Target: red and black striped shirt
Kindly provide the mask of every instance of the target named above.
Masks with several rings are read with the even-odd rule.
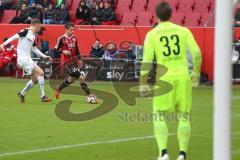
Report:
[[[56,45],[55,48],[56,49],[62,52],[63,50],[67,50],[71,52],[71,55],[67,56],[68,55],[64,55],[64,62],[68,64],[75,65],[76,65],[78,61],[77,62],[77,58],[79,61],[81,58],[81,57],[78,47],[77,37],[73,35],[70,37],[68,37],[65,33],[63,36],[59,37]]]

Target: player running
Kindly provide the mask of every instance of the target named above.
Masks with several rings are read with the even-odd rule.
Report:
[[[162,77],[157,73],[161,72],[160,68],[157,68],[156,82],[161,80],[171,84],[173,90],[163,95],[156,95],[156,92],[153,93],[153,107],[154,113],[171,113],[178,112],[179,122],[177,134],[179,143],[180,154],[177,160],[186,160],[187,152],[191,132],[190,121],[190,117],[185,115],[190,115],[192,100],[192,86],[197,86],[199,81],[201,60],[201,52],[190,30],[187,28],[174,24],[169,21],[172,14],[172,10],[169,4],[165,2],[161,3],[156,6],[156,14],[158,18],[158,25],[153,29],[147,33],[144,45],[144,52],[141,72],[140,87],[143,95],[150,94],[150,90],[147,84],[147,79],[145,75],[149,73],[150,65],[144,65],[144,64],[153,62],[154,57],[156,57],[156,63],[164,66],[169,70]],[[154,131],[159,150],[159,156],[158,160],[168,160],[169,156],[167,151],[168,131],[167,123],[164,119],[154,121]],[[188,48],[191,53],[194,67],[190,76],[189,71],[186,51]]]
[[[65,68],[66,68],[68,73],[62,84],[57,87],[55,95],[55,98],[58,99],[62,90],[67,87],[71,84],[75,82],[74,81],[78,79],[80,81],[80,85],[81,87],[87,95],[89,98],[90,96],[93,101],[92,100],[91,103],[96,101],[97,103],[97,99],[95,95],[91,94],[87,84],[85,81],[86,75],[84,69],[82,60],[78,47],[77,37],[73,35],[74,30],[74,26],[75,27],[73,23],[66,23],[65,26],[65,33],[63,36],[59,37],[57,43],[55,47],[55,51],[64,54],[64,61],[66,65]]]
[[[39,19],[34,19],[31,21],[30,28],[25,29],[14,35],[2,44],[0,46],[1,50],[2,49],[11,42],[18,39],[17,52],[17,65],[22,69],[23,69],[25,75],[30,76],[31,76],[31,79],[26,85],[22,91],[18,93],[21,103],[25,103],[25,96],[26,94],[33,86],[35,84],[38,82],[40,88],[41,94],[41,101],[44,102],[49,102],[52,100],[46,96],[44,89],[44,73],[42,69],[32,60],[31,56],[31,52],[33,52],[39,56],[49,60],[50,61],[52,61],[51,57],[47,56],[40,51],[36,46],[35,41],[35,36],[39,31],[41,27],[41,23]]]

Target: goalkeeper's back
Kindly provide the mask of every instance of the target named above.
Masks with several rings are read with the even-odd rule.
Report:
[[[188,66],[187,54],[186,53],[187,49],[189,50],[192,56],[194,68],[193,73],[199,74],[200,70],[201,58],[201,52],[191,32],[188,28],[180,26],[170,22],[171,21],[165,20],[167,21],[161,21],[157,26],[147,33],[146,40],[145,38],[144,48],[143,63],[151,63],[155,56],[157,63],[165,66],[169,71],[163,76],[185,76],[190,77]]]

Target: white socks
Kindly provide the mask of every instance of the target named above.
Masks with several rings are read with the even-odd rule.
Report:
[[[38,81],[41,94],[41,99],[44,95],[45,97],[44,86],[44,76],[38,76]],[[26,85],[22,91],[21,90],[21,95],[25,96],[28,91],[33,87],[34,84],[31,79]]]
[[[32,88],[34,84],[33,83],[31,79],[26,85],[22,91],[21,90],[21,95],[25,96],[26,93]]]
[[[44,86],[44,76],[38,76],[38,81],[41,94],[41,99],[44,95],[45,97]]]

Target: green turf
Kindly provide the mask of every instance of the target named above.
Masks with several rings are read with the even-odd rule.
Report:
[[[13,153],[21,151],[25,151],[78,144],[100,141],[105,141],[137,137],[153,136],[152,122],[148,121],[134,122],[123,120],[120,117],[127,112],[132,114],[140,112],[143,113],[152,113],[151,101],[146,99],[137,99],[137,106],[131,107],[129,106],[119,98],[119,103],[116,109],[106,115],[90,121],[82,122],[68,122],[60,120],[55,116],[54,110],[55,106],[59,101],[54,100],[52,103],[46,104],[40,103],[39,96],[39,89],[36,85],[29,93],[25,104],[19,104],[16,94],[25,84],[27,80],[17,80],[9,78],[0,78],[0,158],[2,160],[74,160],[78,159],[87,160],[91,160],[95,159],[102,160],[155,160],[158,154],[156,143],[154,138],[150,138],[132,141],[117,142],[104,144],[97,144],[68,148],[56,149],[56,150],[21,154],[5,156],[1,156],[5,153]],[[194,160],[212,160],[212,128],[213,94],[212,87],[198,87],[193,93],[192,128],[192,136],[189,148],[189,159]],[[239,87],[234,87],[233,94],[233,132],[233,142],[232,146],[233,156],[233,160],[240,160],[240,129],[239,125],[240,115],[240,91]],[[84,97],[69,95],[63,95],[61,99],[72,99],[74,102],[71,110],[74,112],[83,112],[98,107],[94,105],[87,104]],[[172,159],[176,159],[178,151],[177,140],[175,133],[176,131],[176,122],[171,122],[169,125],[171,135],[169,139],[169,151]],[[90,84],[92,88],[98,89],[110,92],[117,96],[117,95],[110,82],[97,82]],[[54,92],[47,84],[46,91],[51,98]]]

